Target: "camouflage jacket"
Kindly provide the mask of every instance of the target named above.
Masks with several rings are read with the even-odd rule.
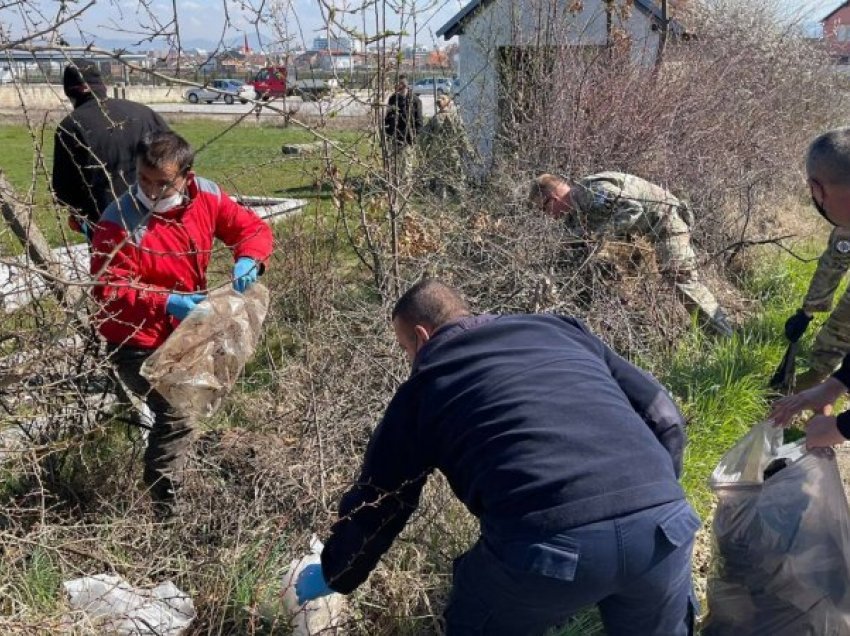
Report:
[[[454,111],[439,112],[431,118],[422,130],[419,137],[422,163],[425,169],[437,175],[441,175],[462,173],[474,156],[473,150],[459,117]]]
[[[603,172],[580,179],[571,186],[571,197],[577,213],[572,222],[594,234],[621,234],[666,229],[671,233],[685,233],[693,221],[689,207],[665,189],[634,175],[616,172]],[[679,215],[670,215],[675,210]]]
[[[850,228],[835,227],[831,232],[827,247],[819,259],[817,268],[811,282],[803,304],[803,310],[809,313],[829,311],[832,306],[834,294],[843,276],[850,267]]]

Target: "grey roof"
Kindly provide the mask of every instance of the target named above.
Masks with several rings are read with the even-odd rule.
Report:
[[[436,36],[441,36],[448,40],[456,35],[462,34],[467,20],[478,12],[492,2],[492,0],[472,0],[437,31]],[[643,13],[658,22],[662,22],[662,14],[660,9],[648,0],[634,0],[634,6]]]

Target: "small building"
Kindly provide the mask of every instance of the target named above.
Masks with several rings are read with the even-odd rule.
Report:
[[[828,48],[830,55],[836,58],[842,63],[850,63],[850,1],[841,4],[820,20],[823,28],[823,38]]]
[[[0,66],[3,70],[4,83],[14,81],[26,83],[61,83],[64,68],[71,59],[85,59],[96,65],[107,82],[128,82],[129,70],[112,56],[85,52],[73,53],[62,51],[35,51],[11,49],[0,53]],[[121,53],[121,59],[143,68],[150,67],[147,55],[143,53]]]
[[[541,51],[569,47],[582,51],[593,50],[626,42],[632,59],[636,63],[652,64],[656,61],[664,19],[659,8],[649,0],[634,0],[630,3],[610,3],[602,0],[472,0],[436,32],[447,40],[457,36],[459,40],[458,59],[458,108],[470,138],[486,163],[490,163],[500,122],[500,98],[508,88],[510,80],[523,72],[533,56]],[[680,23],[670,19],[667,26],[671,35],[684,39],[688,37]]]
[[[333,36],[329,37],[316,37],[313,41],[312,49],[316,51],[336,51],[350,54],[353,53],[359,53],[362,49],[362,43],[358,40],[347,37],[340,37]]]

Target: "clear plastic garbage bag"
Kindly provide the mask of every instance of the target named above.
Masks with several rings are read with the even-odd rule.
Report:
[[[804,442],[782,445],[782,431],[768,423],[759,423],[723,457],[712,475],[711,483],[718,500],[713,522],[713,562],[707,585],[708,612],[700,633],[704,636],[850,636],[850,512],[833,452],[805,453]]]
[[[223,399],[232,388],[245,365],[254,353],[268,309],[270,292],[260,284],[253,284],[243,295],[228,287],[214,291],[187,316],[161,347],[149,357],[142,367],[141,373],[178,413],[185,416],[204,417],[212,415],[220,406]]]
[[[149,590],[135,588],[118,576],[102,574],[83,577],[64,582],[63,586],[68,596],[71,609],[85,613],[89,626],[93,623],[100,629],[98,633],[125,636],[181,636],[196,616],[192,600],[169,580]]]
[[[298,576],[306,566],[315,563],[320,563],[323,545],[314,534],[310,542],[310,553],[299,559],[293,560],[283,577],[282,583],[284,608],[291,617],[292,636],[311,636],[319,634],[334,634],[341,621],[346,603],[344,595],[335,593],[312,600],[302,605],[298,604],[295,586]]]

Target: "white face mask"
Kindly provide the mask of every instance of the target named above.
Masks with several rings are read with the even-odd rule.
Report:
[[[183,194],[178,192],[165,198],[160,198],[155,201],[149,198],[138,184],[136,184],[136,198],[150,211],[154,213],[163,213],[183,203]]]

